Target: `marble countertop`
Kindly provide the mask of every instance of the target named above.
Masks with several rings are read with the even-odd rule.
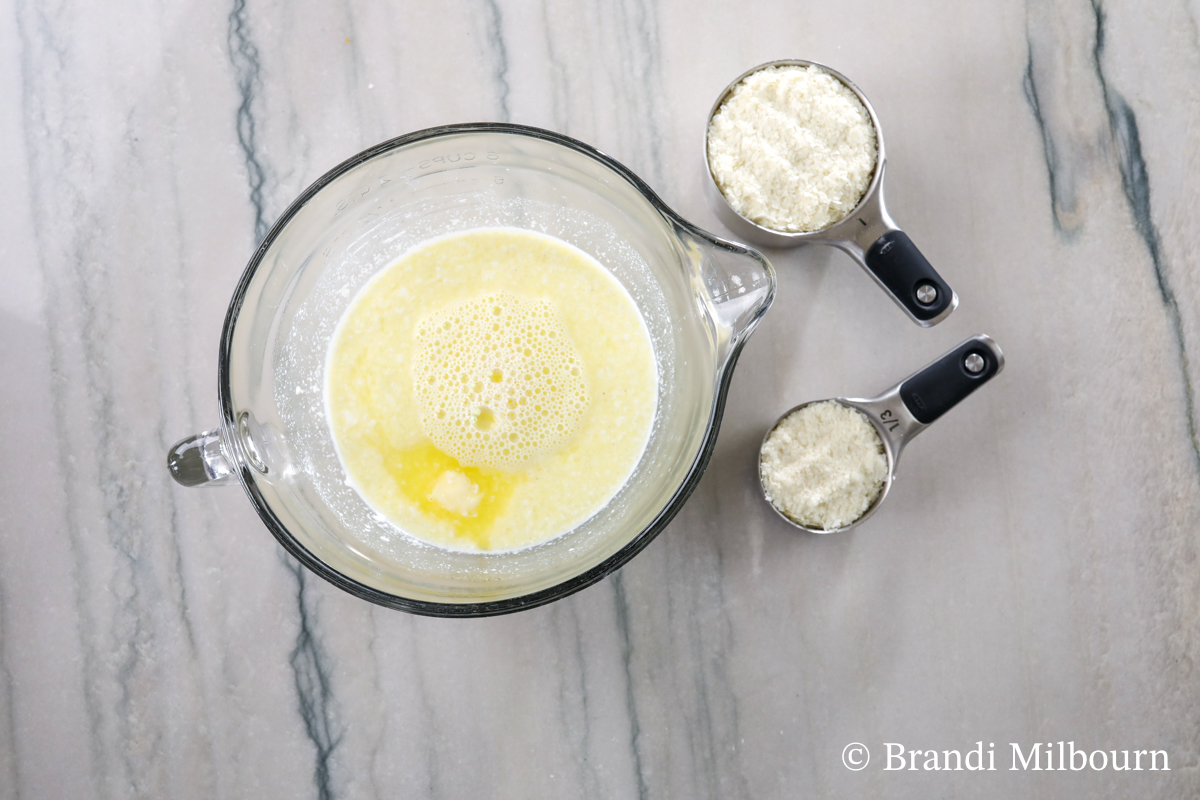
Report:
[[[393,798],[1194,797],[1200,794],[1200,415],[1200,274],[1194,254],[1200,242],[1200,4],[1077,1],[881,3],[508,1],[143,3],[15,0],[0,10],[0,431],[0,798]],[[294,196],[330,167],[366,146],[409,131],[450,122],[502,120],[551,128],[595,145],[635,170],[684,218],[727,236],[703,197],[701,139],[713,97],[748,66],[780,57],[819,60],[847,74],[872,99],[886,135],[890,210],[961,296],[959,310],[932,330],[915,327],[843,253],[815,246],[767,253],[780,274],[777,300],[740,359],[715,457],[695,496],[665,532],[621,572],[568,599],[514,616],[463,621],[421,618],[360,602],[296,566],[267,533],[240,489],[184,490],[169,479],[163,456],[173,441],[216,424],[217,341],[229,297],[257,241]],[[972,334],[990,333],[1007,353],[1006,370],[908,448],[889,502],[863,527],[830,537],[797,534],[765,507],[754,478],[757,441],[779,413],[802,400],[879,391]],[[1147,751],[1140,770],[1059,769],[1058,741],[1084,751]],[[932,771],[926,751],[973,750],[978,741],[996,770]],[[1012,769],[1014,743],[1027,755],[1039,742],[1056,769]],[[871,753],[863,770],[844,764],[855,741]],[[1148,770],[1152,750],[1166,751],[1169,769]]]

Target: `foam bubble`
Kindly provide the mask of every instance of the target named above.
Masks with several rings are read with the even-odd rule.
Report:
[[[512,470],[539,456],[553,452],[573,435],[589,402],[586,370],[553,301],[496,293],[462,302],[429,314],[417,324],[413,377],[423,427],[438,448],[465,466]]]

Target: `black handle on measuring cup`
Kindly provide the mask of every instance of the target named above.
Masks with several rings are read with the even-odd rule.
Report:
[[[920,422],[926,424],[932,423],[1001,371],[1004,363],[1003,353],[991,338],[980,334],[967,340],[902,382],[899,389],[900,396],[911,414]]]
[[[864,257],[866,266],[918,323],[926,326],[936,324],[938,317],[951,309],[955,301],[954,293],[902,230],[892,230],[881,235],[867,250]]]

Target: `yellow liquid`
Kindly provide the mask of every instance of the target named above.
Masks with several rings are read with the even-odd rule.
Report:
[[[517,229],[478,229],[425,242],[374,277],[350,304],[334,336],[327,360],[325,394],[329,426],[351,484],[373,508],[402,530],[431,544],[457,550],[509,550],[533,545],[573,529],[600,510],[629,478],[645,447],[656,410],[657,370],[648,333],[635,304],[620,284],[590,256],[554,238]]]

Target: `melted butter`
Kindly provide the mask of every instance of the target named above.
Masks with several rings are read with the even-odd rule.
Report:
[[[394,449],[385,439],[379,438],[370,443],[382,456],[388,474],[401,494],[427,517],[442,522],[452,530],[454,538],[482,550],[491,550],[490,532],[521,479],[520,475],[462,465],[430,443],[402,450]],[[461,482],[465,482],[474,489],[474,501],[458,502],[454,496],[461,491]],[[460,476],[461,481],[452,478],[447,482],[447,476]]]

